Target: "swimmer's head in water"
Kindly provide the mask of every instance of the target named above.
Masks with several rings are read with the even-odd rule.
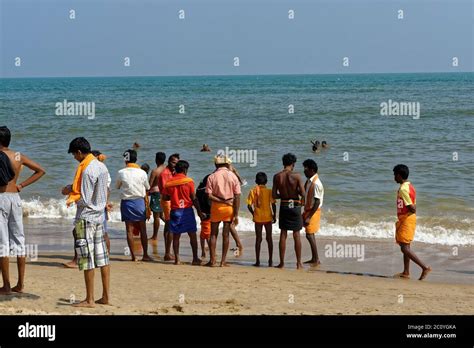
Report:
[[[137,161],[137,153],[135,150],[129,149],[123,153],[123,156],[126,163],[136,163]]]
[[[324,148],[327,144],[327,142],[326,141],[322,141],[322,143],[321,143]]]
[[[312,176],[318,172],[318,167],[317,163],[313,160],[312,159],[308,159],[303,162],[304,173],[307,178],[311,178]]]
[[[282,160],[282,162],[285,167],[288,166],[294,165],[296,163],[297,159],[295,155],[291,153],[286,153],[288,154],[283,155]]]
[[[158,166],[164,164],[165,160],[166,160],[166,156],[164,152],[157,152],[155,156],[155,162]]]
[[[258,172],[256,175],[256,179],[255,181],[257,185],[263,185],[267,184],[268,181],[266,173],[262,172]]]
[[[408,179],[409,173],[409,169],[406,165],[402,164],[397,164],[393,169],[394,176],[394,180],[398,183],[402,183],[403,181]]]
[[[11,133],[8,127],[4,126],[0,127],[0,143],[3,147],[7,147],[10,145],[11,137]]]

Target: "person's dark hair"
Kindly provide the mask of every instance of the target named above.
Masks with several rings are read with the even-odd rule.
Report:
[[[189,167],[189,163],[187,161],[183,160],[179,160],[176,165],[175,168],[176,173],[184,173]]]
[[[179,160],[180,159],[180,155],[177,153],[173,153],[175,154],[170,155],[168,159],[168,162],[170,162],[172,158],[175,158]]]
[[[83,154],[87,154],[91,153],[91,147],[89,142],[83,137],[79,137],[72,140],[69,145],[68,153],[75,153],[79,151]]]
[[[303,167],[314,170],[316,174],[318,171],[318,167],[317,163],[313,160],[312,159],[308,159],[303,162]]]
[[[321,141],[323,142],[320,144],[325,145],[328,143],[326,141]]]
[[[287,153],[282,157],[282,161],[284,166],[288,166],[293,164],[296,163],[297,159],[295,155],[291,153]]]
[[[155,156],[155,163],[158,165],[160,165],[164,163],[166,159],[166,154],[163,152],[157,152]]]
[[[137,161],[137,153],[135,150],[129,149],[123,153],[123,156],[126,162],[129,163],[136,163]]]
[[[11,137],[11,133],[8,127],[4,126],[1,126],[0,129],[0,144],[5,147],[7,147],[10,145]]]
[[[92,155],[95,155],[93,156],[97,157],[101,155],[101,152],[98,150],[93,150],[91,151]]]
[[[405,180],[408,179],[409,173],[409,169],[406,165],[402,164],[397,164],[393,169],[393,171],[395,175],[400,174],[400,175],[404,181]]]
[[[256,175],[256,179],[255,181],[257,185],[265,185],[268,181],[266,173],[262,172],[258,172]]]
[[[146,163],[145,163],[141,165],[141,169],[144,170],[148,175],[150,168],[150,166]]]

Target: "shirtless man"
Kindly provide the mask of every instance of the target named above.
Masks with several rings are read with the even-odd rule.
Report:
[[[166,155],[162,152],[157,152],[155,156],[156,167],[151,173],[149,181],[150,185],[150,207],[153,213],[154,222],[153,223],[153,235],[150,240],[157,241],[160,224],[160,218],[164,221],[163,212],[160,202],[161,196],[160,190],[158,184],[158,179],[165,166]]]
[[[24,286],[24,277],[26,261],[25,246],[25,239],[22,221],[23,217],[19,192],[26,187],[40,179],[45,173],[44,169],[38,164],[19,152],[9,149],[11,137],[10,130],[4,126],[0,128],[0,150],[3,154],[0,157],[2,164],[2,168],[8,168],[13,171],[9,173],[14,177],[9,179],[7,185],[0,186],[0,209],[4,213],[0,215],[0,263],[3,281],[3,286],[0,290],[0,295],[8,295],[12,292],[23,292]],[[9,267],[9,258],[10,254],[17,255],[18,281],[17,286],[10,288]],[[20,184],[16,184],[23,165],[33,171],[32,175]]]
[[[274,175],[273,182],[272,195],[274,199],[280,199],[279,222],[279,226],[281,230],[279,246],[280,259],[280,263],[276,268],[283,268],[286,248],[287,230],[293,230],[294,245],[297,261],[297,269],[303,269],[303,265],[301,261],[301,246],[300,231],[303,226],[302,214],[301,212],[302,202],[301,198],[305,193],[304,185],[300,174],[293,172],[296,161],[296,155],[289,153],[283,156],[282,160],[284,169],[278,173]]]

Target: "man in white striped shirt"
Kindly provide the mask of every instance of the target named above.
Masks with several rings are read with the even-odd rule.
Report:
[[[105,209],[107,202],[109,172],[105,165],[93,156],[89,142],[83,137],[75,139],[70,143],[68,153],[72,154],[79,164],[67,203],[70,204],[75,203],[77,207],[75,221],[76,247],[79,270],[84,270],[87,296],[85,300],[73,305],[79,307],[93,307],[97,304],[109,304],[109,294],[110,272],[109,259],[104,234]],[[94,302],[94,268],[100,268],[103,287],[102,298]]]

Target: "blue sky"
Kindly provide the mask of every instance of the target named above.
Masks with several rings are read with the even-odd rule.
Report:
[[[352,1],[282,0],[175,0],[171,1],[151,0],[0,0],[1,28],[0,77],[80,76],[119,76],[287,74],[413,72],[473,71],[473,2],[469,0]],[[342,57],[349,57],[349,67],[342,67]],[[452,67],[452,57],[459,57],[459,67]],[[76,20],[69,19],[70,8],[76,11]],[[15,57],[21,57],[21,68],[14,65]],[[288,19],[289,9],[295,10],[295,19]],[[404,11],[404,20],[397,19],[399,8]],[[124,67],[124,57],[130,57],[131,66]],[[180,21],[178,13],[183,8],[186,19]],[[234,67],[234,57],[240,57],[240,67]]]

